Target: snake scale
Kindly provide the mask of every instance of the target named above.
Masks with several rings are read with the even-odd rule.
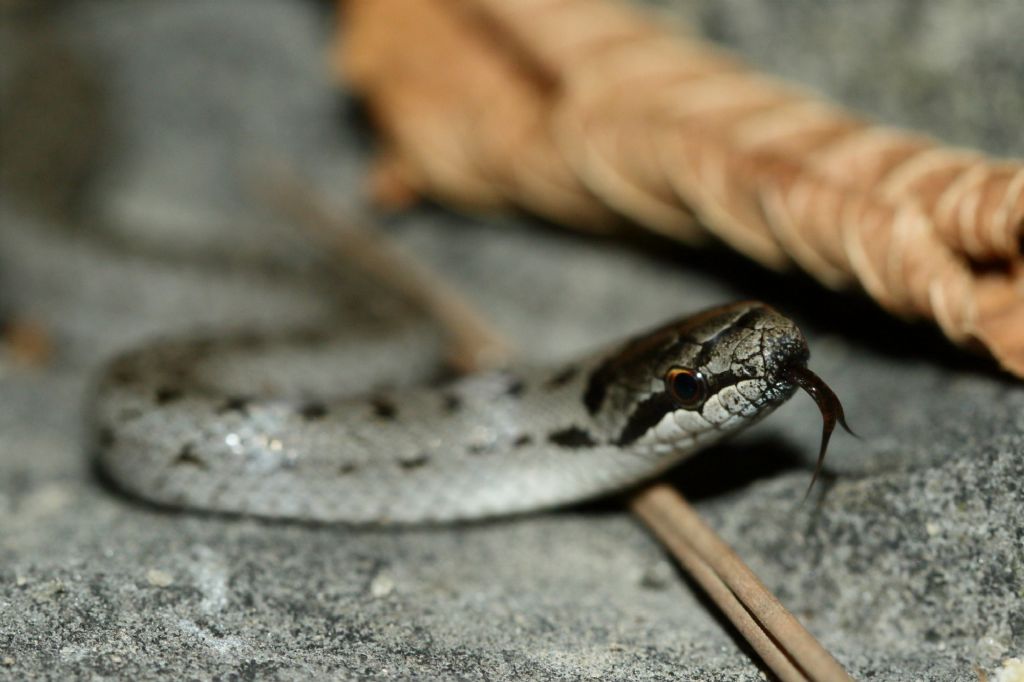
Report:
[[[804,336],[791,320],[761,302],[742,302],[715,308],[677,320],[584,357],[552,366],[514,366],[436,384],[376,391],[366,395],[328,398],[265,387],[261,392],[238,393],[224,383],[225,365],[244,376],[248,363],[273,363],[273,353],[262,339],[160,341],[115,358],[101,378],[94,405],[101,468],[128,492],[162,505],[297,520],[356,523],[430,523],[487,518],[566,505],[627,488],[659,474],[683,458],[758,421],[802,387],[817,400],[825,418],[821,455],[841,408],[836,397],[806,366],[809,354]],[[287,343],[343,348],[352,341],[342,333],[298,336]],[[333,368],[310,359],[306,375],[329,376]]]

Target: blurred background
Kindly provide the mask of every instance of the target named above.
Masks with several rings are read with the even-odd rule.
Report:
[[[156,336],[233,328],[276,330],[336,315],[387,318],[375,289],[309,242],[260,190],[282,164],[298,170],[311,192],[376,226],[448,276],[528,357],[564,357],[680,313],[736,298],[762,298],[794,316],[811,338],[812,366],[843,397],[851,424],[865,440],[837,439],[830,457],[830,482],[816,502],[799,505],[821,426],[811,403],[799,397],[759,428],[681,468],[679,482],[717,529],[858,679],[963,679],[1024,651],[1024,504],[1024,389],[985,360],[951,347],[936,328],[893,320],[856,293],[826,293],[801,275],[777,276],[725,250],[696,251],[658,239],[620,241],[572,233],[520,214],[462,215],[427,202],[397,213],[377,211],[367,203],[367,176],[376,137],[357,99],[334,81],[328,58],[338,27],[333,3],[261,0],[20,2],[0,2],[0,675],[27,680],[48,672],[71,676],[406,677],[620,679],[760,679],[742,646],[627,514],[603,507],[470,527],[396,533],[287,525],[158,512],[105,487],[91,472],[86,424],[91,382],[107,357]],[[657,4],[657,12],[737,51],[758,69],[792,79],[868,116],[1002,156],[1024,155],[1023,10],[1018,1],[691,1]]]

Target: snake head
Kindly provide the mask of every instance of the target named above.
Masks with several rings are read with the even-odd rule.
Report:
[[[766,304],[751,301],[721,306],[669,323],[630,340],[606,358],[591,374],[584,395],[584,404],[609,441],[640,454],[673,460],[683,454],[752,424],[790,397],[807,373],[808,345],[795,323]]]

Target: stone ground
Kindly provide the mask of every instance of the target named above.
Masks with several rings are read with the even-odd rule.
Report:
[[[763,680],[736,637],[637,522],[611,502],[582,509],[461,527],[394,531],[285,524],[160,511],[123,496],[93,475],[83,417],[93,373],[108,354],[157,334],[229,324],[282,326],[317,312],[315,297],[288,278],[317,256],[251,193],[248,179],[269,161],[288,159],[342,204],[356,205],[370,137],[349,102],[331,89],[323,69],[330,8],[317,3],[226,0],[218,3],[101,1],[4,5],[0,70],[0,311],[44,323],[56,340],[55,358],[43,369],[27,369],[0,352],[0,678],[358,678]],[[820,421],[810,401],[800,396],[748,434],[681,467],[675,476],[712,524],[860,680],[965,680],[1024,649],[1024,386],[953,350],[932,329],[891,321],[859,297],[822,293],[801,278],[774,278],[729,255],[595,242],[524,219],[470,219],[428,207],[382,220],[391,234],[450,275],[530,355],[566,354],[687,310],[743,296],[766,299],[795,316],[812,339],[812,367],[834,385],[863,440],[836,437],[827,484],[802,505]],[[698,0],[672,10],[769,68],[882,118],[1003,154],[1024,154],[1021,136],[1024,10],[1017,1],[863,2]],[[279,274],[268,288],[249,286],[251,270],[272,260]]]

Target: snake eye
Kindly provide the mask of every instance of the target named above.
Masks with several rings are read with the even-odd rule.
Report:
[[[705,399],[707,392],[707,383],[700,371],[678,367],[669,369],[666,373],[664,380],[667,389],[672,398],[680,407],[689,408],[697,406]]]

